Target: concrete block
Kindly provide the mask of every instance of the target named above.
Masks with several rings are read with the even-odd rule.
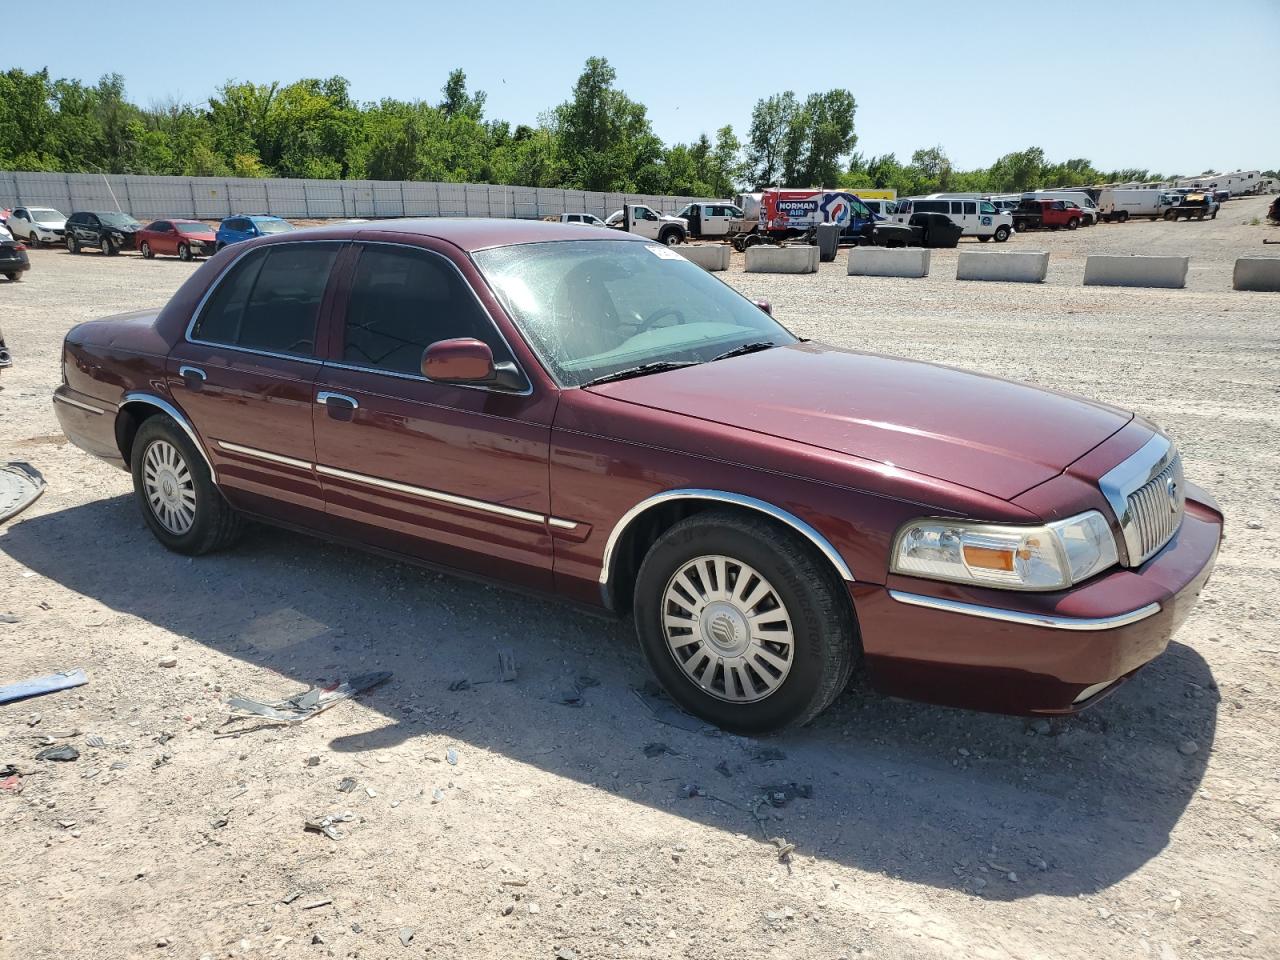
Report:
[[[1280,258],[1253,258],[1245,257],[1236,260],[1233,273],[1233,288],[1237,290],[1280,292]]]
[[[671,248],[676,252],[709,272],[724,271],[728,269],[730,260],[730,248],[728,244],[718,244],[696,245],[683,243]]]
[[[1189,264],[1189,257],[1157,256],[1120,256],[1092,255],[1087,258],[1083,285],[1133,286],[1143,287],[1184,288]]]
[[[1046,252],[998,252],[965,250],[959,253],[956,278],[962,280],[1038,283],[1046,279],[1050,254]]]
[[[868,276],[922,278],[928,276],[931,250],[923,248],[891,248],[867,246],[850,247],[847,266],[847,276]]]
[[[819,248],[815,245],[797,245],[782,247],[760,245],[747,248],[745,255],[745,271],[749,273],[771,273],[794,274],[816,273],[819,265]]]

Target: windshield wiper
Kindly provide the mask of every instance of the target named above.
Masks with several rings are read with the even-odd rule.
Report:
[[[708,362],[713,362],[733,357],[756,352],[774,347],[779,345],[769,341],[759,341],[757,342],[751,342],[741,345],[714,357]]]
[[[613,373],[601,376],[581,384],[582,388],[646,375],[696,365],[698,361],[654,361],[617,371]]]

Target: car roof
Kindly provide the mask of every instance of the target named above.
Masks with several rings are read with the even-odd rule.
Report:
[[[502,246],[562,240],[613,240],[647,242],[643,237],[578,224],[516,219],[484,218],[404,218],[370,222],[363,224],[314,228],[307,233],[318,232],[334,238],[352,238],[391,234],[418,236],[443,240],[469,252]]]

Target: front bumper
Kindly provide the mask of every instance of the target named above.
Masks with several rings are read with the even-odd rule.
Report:
[[[1012,714],[1071,714],[1095,703],[1164,651],[1171,637],[1189,614],[1214,565],[1222,532],[1222,518],[1210,499],[1192,485],[1182,526],[1166,547],[1139,568],[1112,570],[1068,591],[1043,594],[977,589],[893,575],[886,586],[851,584],[868,670],[873,683],[886,694],[940,704]]]

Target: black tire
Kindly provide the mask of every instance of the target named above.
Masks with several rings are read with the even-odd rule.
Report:
[[[41,240],[34,231],[30,231],[25,241],[27,245],[33,249],[39,249],[41,245]]]
[[[178,250],[178,255],[179,259],[185,262],[190,262],[193,258],[190,246],[184,243],[179,245]]]
[[[859,657],[860,643],[843,584],[827,562],[802,537],[768,520],[725,510],[715,510],[691,516],[670,528],[654,544],[643,561],[635,585],[634,606],[638,640],[656,676],[671,697],[693,714],[730,731],[760,733],[809,722],[826,708],[846,686]],[[760,603],[775,595],[787,610],[793,638],[790,668],[774,691],[752,702],[733,702],[711,693],[685,672],[667,641],[664,626],[668,585],[685,564],[705,555],[721,555],[751,567],[774,588]],[[714,688],[716,667],[710,667],[708,683]]]
[[[1210,216],[1210,219],[1216,219],[1218,212],[1217,210],[1214,210]]]
[[[101,249],[103,254],[107,256],[116,256],[119,252],[119,248],[110,236],[101,238]]]
[[[1067,223],[1066,227],[1068,231],[1073,231],[1079,228],[1080,224],[1080,220],[1077,218],[1070,218]]]
[[[9,272],[5,274],[7,279],[11,282],[18,282],[21,278],[21,272]]]
[[[154,253],[148,241],[143,240],[139,249],[142,257],[145,259],[151,259],[154,257]]]
[[[977,238],[979,242],[984,243],[991,241],[991,236],[986,236],[978,235]]]
[[[66,245],[67,249],[70,254],[79,254],[81,250],[78,239],[72,235],[66,235]]]
[[[1165,212],[1164,217],[1165,220],[1171,222],[1175,221],[1177,218],[1177,213],[1173,210],[1169,210]]]
[[[1124,224],[1128,220],[1130,215],[1128,211],[1121,211],[1118,216],[1119,216],[1119,222]]]
[[[168,416],[156,415],[147,419],[137,431],[131,451],[131,471],[133,476],[135,496],[145,521],[158,541],[169,550],[188,556],[198,555],[221,549],[233,543],[241,533],[243,522],[241,517],[226,501],[213,482],[204,458],[184,431]],[[179,533],[167,528],[148,498],[145,486],[144,471],[148,450],[157,443],[164,443],[175,449],[190,479],[191,491],[194,495],[194,518],[187,529]]]
[[[999,225],[993,235],[994,239],[997,243],[1002,243],[1007,241],[1011,234],[1011,228],[1007,225]]]
[[[684,235],[682,231],[673,228],[663,231],[659,236],[659,242],[669,246],[677,245],[685,241]]]

